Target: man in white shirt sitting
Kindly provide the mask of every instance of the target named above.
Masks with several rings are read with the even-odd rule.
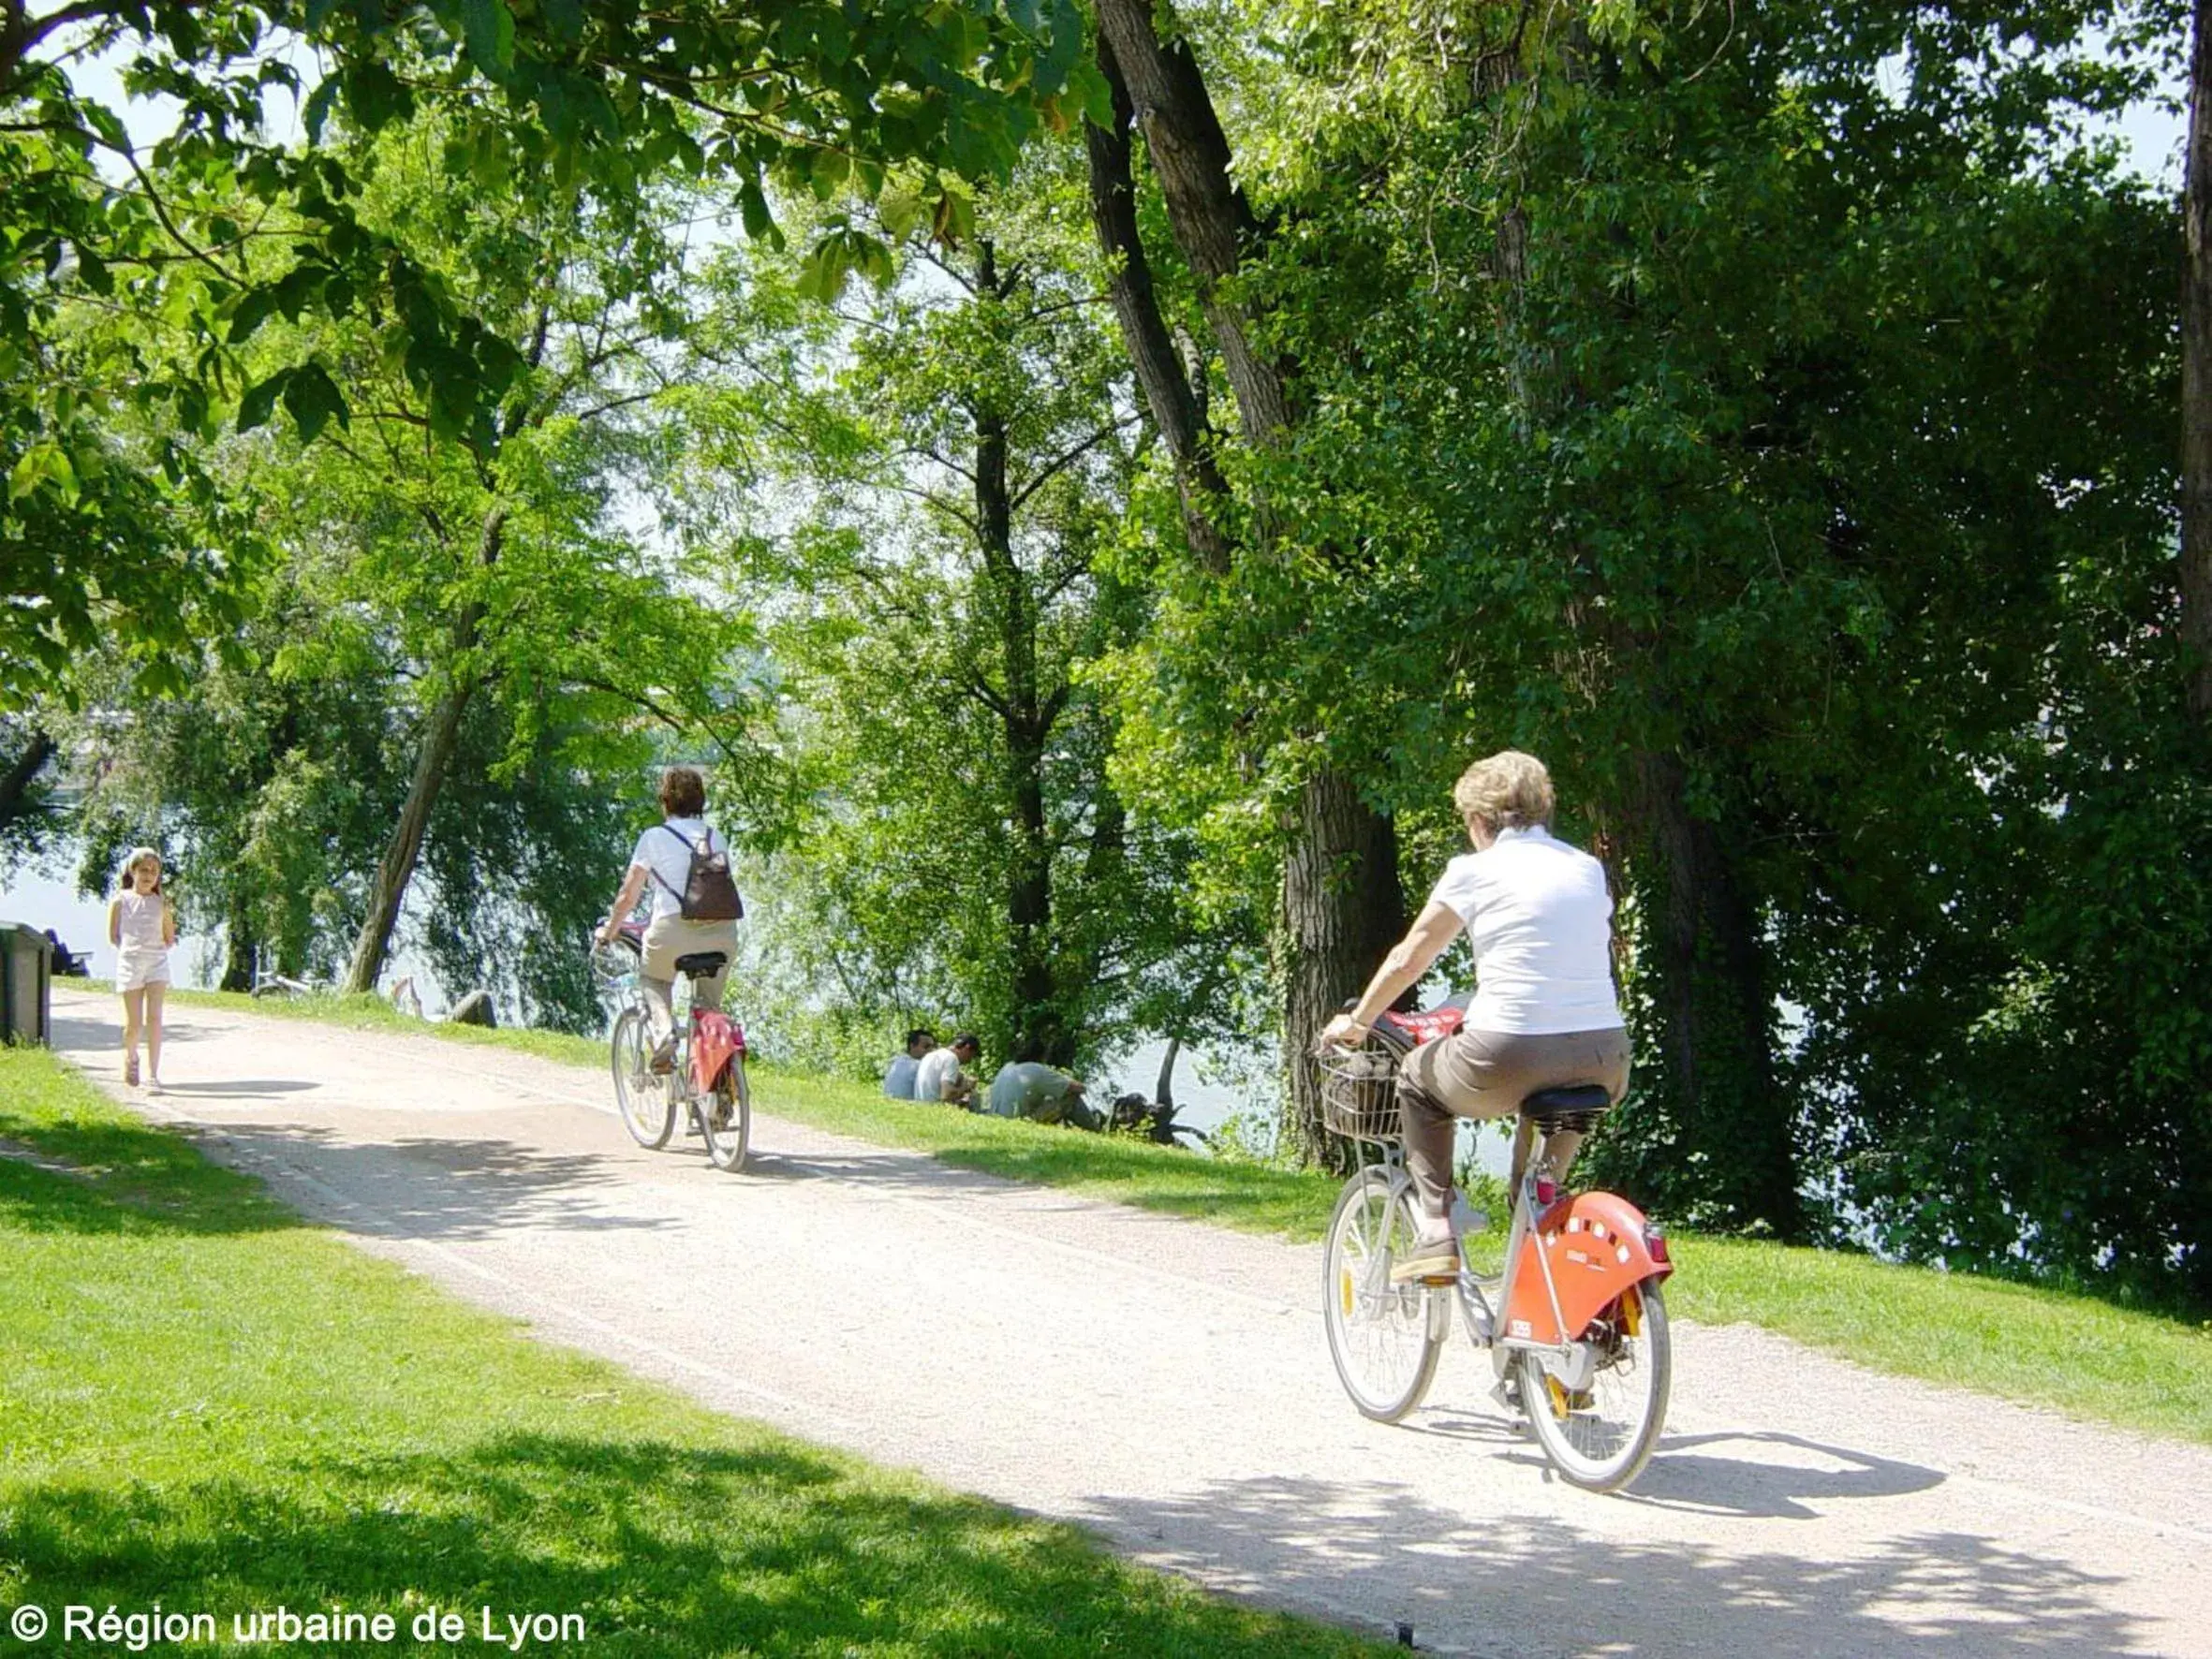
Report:
[[[964,1033],[957,1035],[950,1049],[936,1049],[922,1059],[916,1075],[915,1098],[922,1101],[941,1101],[966,1107],[972,1104],[977,1083],[966,1068],[976,1061],[980,1052],[980,1041],[973,1034]]]
[[[886,1097],[910,1100],[916,1098],[916,1083],[921,1062],[936,1048],[934,1033],[925,1028],[915,1028],[907,1033],[905,1052],[892,1062],[885,1076],[883,1091]]]

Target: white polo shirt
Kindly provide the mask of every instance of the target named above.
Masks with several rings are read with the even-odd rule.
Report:
[[[921,1060],[916,1075],[913,1098],[925,1101],[943,1101],[946,1084],[963,1074],[960,1063],[950,1045],[933,1050]]]
[[[705,821],[699,817],[672,817],[641,834],[632,853],[631,867],[648,870],[647,885],[652,902],[649,919],[681,915],[681,897],[688,879],[693,848],[709,849],[722,845]]]
[[[1612,902],[1599,860],[1538,829],[1508,829],[1486,849],[1451,859],[1430,898],[1454,911],[1467,929],[1476,958],[1477,987],[1467,1022],[1468,1029],[1512,1034],[1539,1035],[1616,1029],[1624,1024],[1613,980],[1610,950]]]

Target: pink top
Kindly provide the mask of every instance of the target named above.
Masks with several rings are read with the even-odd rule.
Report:
[[[148,959],[168,948],[164,924],[167,899],[159,893],[144,894],[130,888],[118,897],[118,929],[120,952],[125,958]]]

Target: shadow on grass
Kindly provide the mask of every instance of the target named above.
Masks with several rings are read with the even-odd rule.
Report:
[[[597,1654],[836,1653],[1246,1655],[1251,1659],[1375,1652],[1339,1633],[1217,1602],[1110,1559],[1073,1529],[1022,1519],[981,1503],[856,1474],[848,1464],[776,1439],[736,1450],[535,1435],[489,1440],[459,1454],[317,1459],[269,1468],[266,1479],[140,1486],[40,1485],[16,1489],[0,1510],[0,1581],[18,1601],[211,1610],[228,1645],[233,1609],[388,1609],[402,1622],[425,1604],[465,1610],[470,1646],[479,1646],[479,1610],[581,1613],[587,1640],[552,1649]]]
[[[1093,1500],[1092,1518],[1107,1534],[1172,1570],[1261,1574],[1270,1601],[1371,1609],[1376,1620],[1408,1620],[1421,1645],[1489,1652],[1578,1652],[1917,1659],[1923,1654],[2101,1654],[2148,1651],[2160,1633],[2098,1599],[2110,1579],[1984,1536],[1949,1530],[1888,1534],[1845,1558],[1822,1560],[1775,1549],[1718,1548],[1707,1541],[1599,1538],[1565,1520],[1526,1516],[1496,1527],[1425,1503],[1401,1487],[1263,1476],[1218,1483],[1171,1500]],[[1667,1475],[1664,1451],[1645,1483],[1709,1490],[1710,1467]]]
[[[230,1235],[291,1229],[304,1226],[302,1218],[269,1197],[256,1180],[209,1164],[184,1137],[131,1120],[102,1117],[21,1117],[0,1101],[0,1136],[23,1146],[39,1163],[0,1154],[0,1226],[33,1233]]]

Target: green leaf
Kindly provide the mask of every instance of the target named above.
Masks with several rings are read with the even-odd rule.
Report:
[[[275,290],[264,287],[251,290],[243,295],[232,316],[227,337],[228,343],[234,345],[241,345],[249,339],[276,306],[277,299]]]
[[[834,195],[849,176],[850,165],[848,157],[842,151],[828,148],[815,150],[811,158],[809,169],[815,195],[825,201]]]
[[[550,31],[555,39],[564,44],[572,44],[582,37],[584,17],[582,0],[541,0],[541,9]]]
[[[321,80],[308,97],[302,111],[302,124],[310,143],[319,143],[328,118],[340,88],[339,77],[332,75]],[[312,26],[312,5],[310,14]]]
[[[78,106],[79,111],[103,142],[112,149],[126,150],[131,147],[126,128],[116,114],[99,103],[85,100]]]
[[[293,371],[285,370],[258,383],[248,389],[240,402],[236,430],[242,433],[252,431],[268,422],[277,399]]]
[[[773,220],[767,201],[758,179],[748,179],[740,188],[740,209],[745,228],[748,236],[757,239],[766,235],[772,227]]]
[[[411,93],[383,63],[372,60],[355,63],[343,73],[347,109],[364,132],[374,134],[391,122],[411,115],[415,104]]]
[[[111,295],[113,290],[112,277],[105,262],[89,249],[81,244],[76,248],[80,277],[86,287],[100,295]]]
[[[284,393],[285,405],[295,420],[303,440],[312,443],[334,416],[342,426],[349,425],[349,409],[338,388],[319,363],[309,361],[292,372]]]
[[[919,195],[908,189],[896,188],[885,191],[877,202],[877,211],[887,232],[893,241],[902,241],[912,233],[922,222],[923,210]]]
[[[467,51],[480,71],[494,81],[504,81],[512,71],[514,60],[515,26],[512,13],[503,0],[463,0],[462,9]]]

